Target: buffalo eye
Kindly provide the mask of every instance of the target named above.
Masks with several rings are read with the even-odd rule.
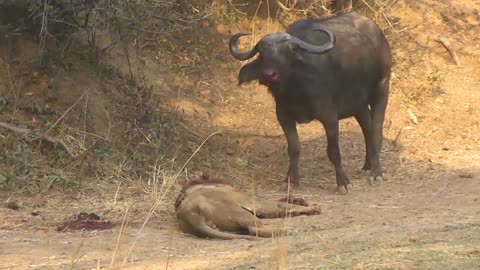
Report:
[[[298,44],[294,43],[289,43],[288,46],[290,52],[292,53],[296,53],[298,52],[300,48]]]

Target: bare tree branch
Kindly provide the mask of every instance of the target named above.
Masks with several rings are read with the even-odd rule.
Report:
[[[48,142],[53,144],[62,146],[65,151],[72,157],[76,157],[75,156],[65,142],[59,139],[46,135],[41,135],[37,137],[37,138]],[[0,127],[2,127],[11,131],[24,135],[35,134],[32,130],[24,128],[16,127],[3,122],[0,122]],[[32,139],[33,142],[36,139]]]

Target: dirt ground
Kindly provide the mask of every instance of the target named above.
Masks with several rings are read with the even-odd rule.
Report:
[[[359,125],[352,119],[341,121],[341,146],[343,162],[354,186],[354,192],[344,196],[335,194],[334,170],[326,155],[326,142],[323,129],[318,122],[299,126],[302,144],[301,163],[301,187],[293,192],[322,205],[322,215],[276,220],[271,223],[291,228],[286,237],[256,241],[237,240],[233,241],[197,239],[179,232],[173,213],[173,200],[179,189],[178,183],[159,201],[156,192],[167,187],[138,184],[121,184],[114,180],[102,182],[94,178],[84,183],[80,191],[73,194],[52,193],[24,194],[20,192],[4,192],[0,195],[0,232],[0,269],[205,269],[480,269],[480,119],[480,44],[480,0],[452,0],[424,1],[400,1],[388,14],[391,23],[384,26],[394,52],[394,71],[391,96],[386,118],[382,160],[385,171],[385,183],[379,187],[370,187],[360,171],[364,156],[364,144]],[[187,174],[205,171],[233,181],[236,186],[264,197],[275,199],[282,196],[283,179],[288,163],[285,140],[275,117],[273,100],[264,88],[255,84],[236,87],[236,77],[240,64],[229,58],[226,44],[229,34],[243,28],[240,23],[234,26],[206,25],[204,31],[211,34],[198,41],[202,46],[190,54],[212,60],[197,69],[204,75],[186,74],[175,68],[171,58],[158,58],[154,51],[145,55],[145,76],[160,96],[183,116],[183,133],[178,135],[177,145],[186,145],[190,156],[210,134],[221,132],[208,139],[189,163]],[[94,212],[116,224],[112,229],[78,232],[56,231],[59,223],[80,212]],[[461,65],[456,65],[447,50],[436,40],[440,36],[447,38],[458,55]],[[142,226],[153,200],[160,203],[146,225]],[[281,26],[271,22],[258,32],[276,31]],[[13,210],[6,206],[11,201],[19,202],[21,209]],[[89,81],[87,72],[78,80]]]

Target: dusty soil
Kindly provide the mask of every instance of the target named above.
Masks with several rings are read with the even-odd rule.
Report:
[[[131,269],[480,269],[480,108],[480,74],[477,69],[480,62],[480,2],[469,0],[402,1],[388,12],[391,25],[384,25],[394,52],[395,64],[392,91],[385,124],[385,136],[382,158],[386,179],[382,187],[369,187],[359,168],[363,165],[364,147],[360,129],[354,120],[341,121],[341,144],[344,164],[355,188],[354,192],[344,196],[335,195],[334,173],[326,155],[326,143],[322,127],[317,122],[300,126],[299,131],[302,142],[301,165],[301,187],[294,193],[322,205],[322,215],[271,221],[279,226],[291,227],[289,235],[279,239],[266,239],[254,242],[195,239],[179,232],[173,214],[173,199],[179,187],[175,185],[162,200],[147,224],[142,226],[155,195],[152,186],[129,183],[120,186],[115,180],[99,183],[93,178],[74,194],[44,193],[25,195],[20,192],[1,194],[0,221],[0,269],[92,269],[96,268]],[[234,32],[243,27],[240,23],[234,26],[207,25],[193,55],[210,60],[195,68],[199,72],[190,74],[175,66],[174,59],[156,57],[154,52],[145,56],[145,75],[165,101],[183,115],[184,133],[178,135],[178,145],[189,145],[189,155],[211,134],[218,130],[222,133],[211,137],[189,163],[188,174],[204,170],[232,181],[239,187],[267,198],[282,198],[283,177],[287,169],[286,143],[275,117],[273,101],[265,89],[257,85],[237,87],[235,78],[240,65],[227,56],[226,42],[230,31]],[[96,213],[118,225],[110,230],[75,232],[56,232],[55,227],[79,212]],[[447,51],[436,39],[440,35],[448,38],[460,58],[461,66],[456,65]],[[279,24],[270,23],[257,31],[261,33],[278,29]],[[20,207],[15,210],[6,206],[14,199]]]

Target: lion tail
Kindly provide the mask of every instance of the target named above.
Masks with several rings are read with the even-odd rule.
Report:
[[[259,240],[260,238],[254,236],[248,235],[243,235],[220,231],[209,226],[205,222],[204,218],[197,214],[188,213],[188,216],[184,216],[185,220],[188,220],[188,222],[192,228],[195,228],[195,236],[202,236],[212,238],[216,238],[226,240],[240,239],[251,240]]]

